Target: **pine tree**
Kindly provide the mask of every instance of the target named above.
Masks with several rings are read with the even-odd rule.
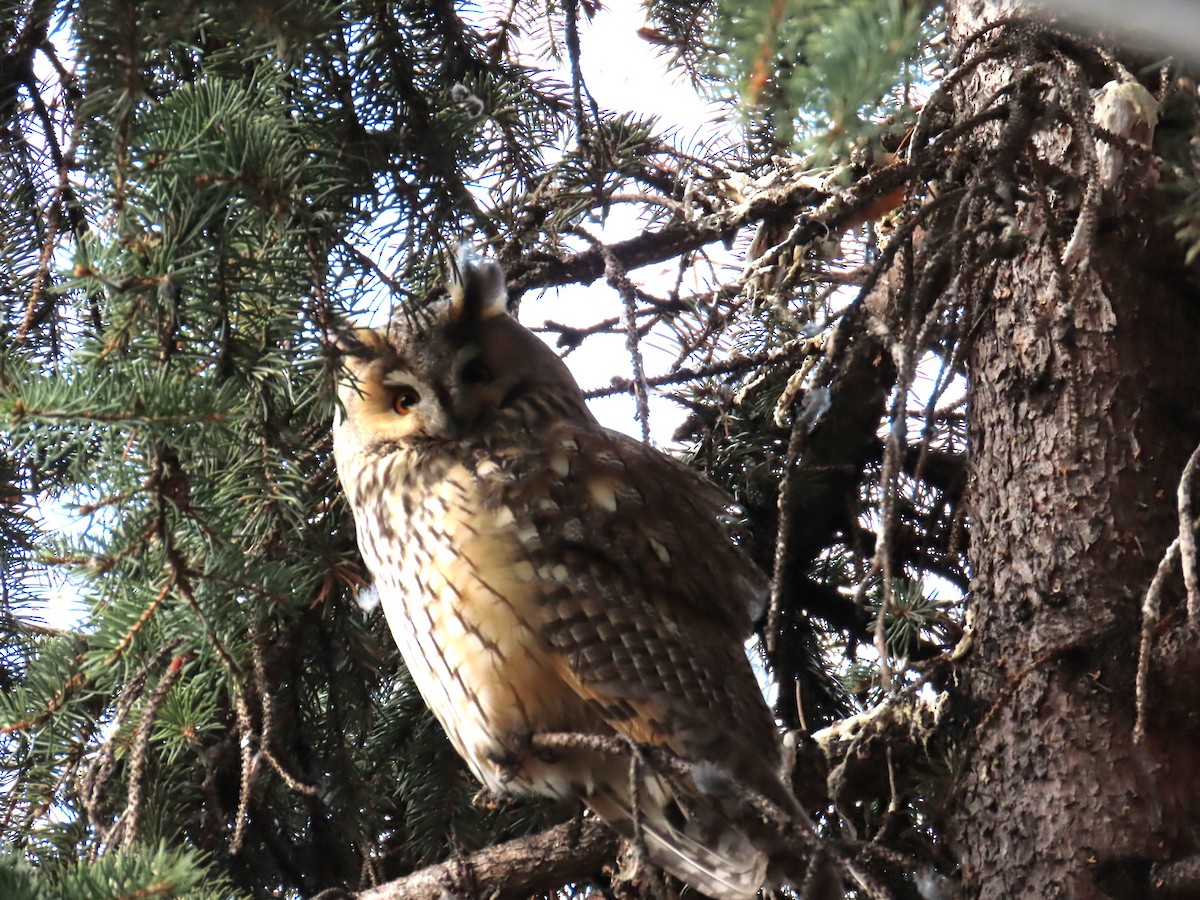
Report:
[[[1196,615],[1196,391],[1197,95],[1186,65],[1122,48],[1061,21],[999,16],[991,3],[931,5],[895,0],[648,1],[641,38],[727,106],[742,143],[690,142],[647,118],[599,107],[581,74],[588,18],[609,14],[588,0],[557,4],[260,0],[250,4],[24,1],[0,18],[0,182],[8,196],[0,258],[0,811],[0,897],[307,897],[334,890],[367,897],[655,895],[645,867],[626,880],[613,835],[575,810],[532,799],[496,803],[483,796],[424,707],[369,596],[330,455],[336,362],[325,342],[333,318],[403,307],[436,291],[455,243],[471,240],[504,262],[514,296],[602,280],[610,307],[585,326],[544,323],[564,353],[616,333],[627,347],[611,384],[588,396],[628,395],[647,434],[651,395],[668,396],[688,412],[674,442],[740,502],[749,551],[773,578],[760,651],[777,685],[776,712],[797,750],[792,782],[824,841],[895,897],[940,896],[951,879],[969,896],[1151,896],[1154,884],[1187,894],[1196,811],[1193,621]],[[40,610],[67,597],[82,602],[83,622],[63,630],[38,622]],[[612,209],[637,207],[646,231],[616,238],[600,230]],[[834,875],[802,859],[790,868],[802,891]]]

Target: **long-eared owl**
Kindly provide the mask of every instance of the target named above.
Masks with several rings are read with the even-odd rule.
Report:
[[[706,773],[699,781],[644,770],[637,791],[641,836],[652,860],[703,893],[721,899],[752,897],[765,878],[768,856],[731,819],[720,785],[734,778],[785,806],[792,801],[778,774],[780,753],[777,731],[744,651],[752,616],[766,594],[765,578],[726,533],[728,497],[684,464],[595,422],[571,373],[553,351],[506,312],[506,289],[500,267],[463,256],[451,278],[449,296],[380,330],[349,328],[337,339],[345,364],[334,443],[338,472],[355,517],[358,542],[411,675],[454,745],[481,781],[495,792],[530,791],[557,797],[578,797],[626,838],[634,833],[629,760],[580,748],[537,753],[530,747],[534,734],[569,732],[613,736],[666,749]]]

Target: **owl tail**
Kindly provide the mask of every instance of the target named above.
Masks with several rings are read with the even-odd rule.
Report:
[[[646,850],[652,862],[714,900],[743,900],[754,897],[766,878],[768,857],[721,815],[708,798],[698,794],[688,797],[686,804],[681,804],[673,797],[671,790],[660,778],[650,777],[639,784],[639,827]],[[635,827],[628,786],[617,779],[586,798],[587,804],[625,839],[633,841]]]

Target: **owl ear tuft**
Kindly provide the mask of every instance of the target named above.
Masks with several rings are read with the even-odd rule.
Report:
[[[507,312],[507,290],[503,271],[496,262],[482,259],[467,248],[461,248],[450,269],[448,286],[451,298],[451,317],[461,323],[466,323],[488,319]]]
[[[365,358],[371,358],[379,355],[388,347],[385,335],[371,328],[357,326],[345,319],[337,317],[330,323],[328,332],[330,345],[339,354]]]

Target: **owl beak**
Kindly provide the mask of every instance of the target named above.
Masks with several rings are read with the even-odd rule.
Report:
[[[446,440],[455,441],[462,439],[468,432],[467,424],[461,418],[450,413],[446,413],[440,431]]]
[[[439,397],[440,402],[436,404],[433,410],[427,412],[426,427],[431,435],[441,440],[454,441],[460,440],[468,433],[470,423],[463,416],[456,414],[448,396],[444,397]]]

